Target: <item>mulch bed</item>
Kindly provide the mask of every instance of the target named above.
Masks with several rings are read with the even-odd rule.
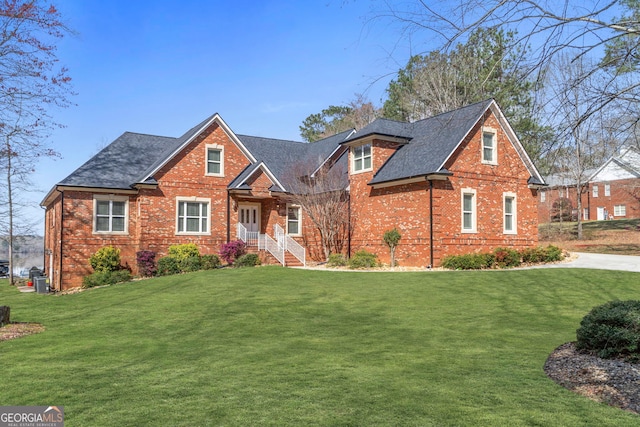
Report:
[[[8,324],[7,324],[0,328],[0,342],[22,337],[25,336],[42,332],[46,329],[42,325],[37,323],[17,322],[13,322]]]
[[[549,357],[544,366],[545,373],[558,384],[568,389],[591,399],[638,414],[640,413],[640,364],[634,364],[618,359],[602,359],[596,356],[578,351],[574,343],[570,342],[558,347]]]

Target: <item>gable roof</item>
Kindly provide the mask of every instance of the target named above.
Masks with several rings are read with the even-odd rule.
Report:
[[[493,99],[489,99],[429,118],[411,123],[400,122],[384,119],[378,119],[347,139],[344,144],[354,143],[376,137],[383,139],[393,138],[393,140],[402,144],[376,173],[369,183],[371,185],[435,174],[445,174],[449,172],[443,167],[488,109],[494,112],[530,173],[532,183],[543,184],[543,179],[526,153],[506,119]]]
[[[314,172],[330,157],[339,150],[344,151],[339,144],[348,136],[354,131],[346,131],[312,143],[305,143],[293,141],[243,135],[237,135],[242,142],[255,157],[257,162],[247,168],[229,184],[229,189],[238,189],[261,167],[273,182],[275,186],[272,191],[280,191],[287,192],[286,183],[292,170],[299,166],[309,169],[310,174]]]
[[[133,190],[137,184],[157,184],[154,175],[198,136],[216,122],[247,158],[249,165],[230,183],[229,188],[240,189],[249,189],[245,181],[258,170],[262,170],[274,184],[272,191],[286,191],[282,183],[291,167],[299,163],[308,164],[315,171],[335,153],[345,149],[338,144],[354,131],[347,131],[313,143],[306,143],[243,135],[239,136],[234,133],[216,112],[177,138],[129,132],[123,134],[52,188],[40,204],[44,206],[58,187],[69,187],[114,190]]]
[[[589,181],[606,181],[619,179],[640,178],[640,152],[633,147],[628,147],[623,150],[619,156],[613,156],[610,158],[590,176]]]
[[[63,186],[120,189],[131,189],[133,184],[138,183],[145,174],[146,170],[154,164],[166,157],[174,148],[178,139],[174,138],[128,132],[127,131],[57,184]]]

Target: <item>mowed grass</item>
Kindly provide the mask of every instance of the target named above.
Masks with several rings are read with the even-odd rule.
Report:
[[[39,322],[46,326],[46,332],[0,343],[0,405],[64,405],[66,426],[214,426],[292,425],[371,426],[614,426],[640,425],[639,416],[586,399],[555,384],[543,372],[544,361],[557,346],[574,339],[580,320],[592,307],[614,299],[640,299],[640,274],[597,270],[549,269],[473,272],[378,273],[312,271],[265,267],[250,269],[225,269],[135,282],[63,296],[22,294],[0,281],[0,305],[11,305],[12,321]]]

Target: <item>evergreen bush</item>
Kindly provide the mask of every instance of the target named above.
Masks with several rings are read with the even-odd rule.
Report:
[[[214,254],[209,254],[207,255],[202,255],[201,258],[201,268],[204,270],[209,270],[219,268],[221,264],[220,260],[218,256]]]
[[[603,358],[622,357],[632,362],[640,362],[640,300],[628,300],[626,301],[612,301],[594,308],[583,318],[580,324],[580,328],[576,330],[577,340],[576,347],[580,350],[590,351]]]
[[[378,266],[377,255],[374,254],[363,249],[355,253],[349,260],[348,267],[354,269],[365,268],[372,268]]]
[[[111,271],[121,270],[120,249],[109,246],[105,246],[100,249],[90,257],[89,261],[91,266],[95,272],[113,272]]]
[[[330,254],[327,262],[327,266],[332,267],[342,267],[347,265],[348,264],[347,260],[343,254],[339,253],[332,253],[334,254]]]
[[[441,266],[444,268],[455,270],[466,270],[485,269],[489,269],[493,267],[495,263],[495,255],[488,253],[472,253],[474,254],[453,255],[445,257],[442,261]]]
[[[180,273],[180,269],[179,265],[177,261],[174,257],[168,256],[164,256],[166,257],[162,257],[158,260],[157,267],[157,275],[160,276],[171,275]]]
[[[504,248],[500,247],[495,249],[493,253],[495,258],[495,262],[498,266],[502,268],[509,267],[516,267],[521,265],[521,254],[517,251],[513,249],[509,248]]]
[[[186,244],[171,245],[168,249],[168,255],[174,258],[179,264],[188,258],[200,256],[199,249],[195,243],[188,243]]]
[[[239,268],[244,267],[254,267],[261,264],[258,254],[252,253],[242,255],[235,260],[234,266]]]
[[[132,278],[131,273],[125,269],[113,271],[97,271],[87,276],[83,277],[83,288],[90,288],[98,286],[110,285],[130,281]]]

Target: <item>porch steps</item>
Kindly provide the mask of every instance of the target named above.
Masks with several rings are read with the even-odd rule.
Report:
[[[247,248],[247,253],[255,253],[259,255],[260,260],[263,265],[279,265],[280,263],[275,257],[266,250],[259,250],[255,247],[251,246]],[[298,260],[294,255],[289,252],[285,252],[285,265],[289,267],[302,267],[303,263]]]
[[[302,267],[303,263],[298,260],[294,255],[287,251],[286,253],[285,251],[285,266],[292,267]]]

